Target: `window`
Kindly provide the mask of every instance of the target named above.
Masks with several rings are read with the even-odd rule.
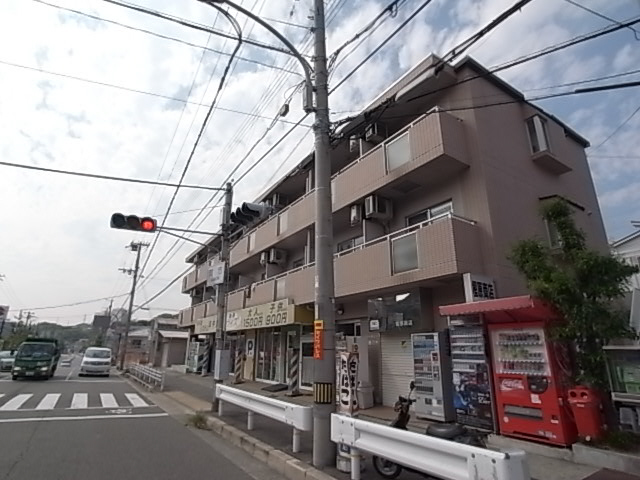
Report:
[[[288,210],[283,211],[279,216],[279,235],[283,234],[287,230],[288,226]]]
[[[304,260],[305,259],[301,258],[294,261],[293,261],[292,265],[292,269],[295,269],[303,266],[304,264]]]
[[[142,345],[142,340],[140,339],[132,339],[131,342],[131,346],[136,347],[141,347]]]
[[[255,246],[255,231],[249,235],[248,242],[248,252],[254,251],[253,250]]]
[[[364,236],[358,236],[342,242],[337,243],[337,253],[352,249],[364,243]]]
[[[392,240],[392,274],[402,273],[419,268],[418,267],[417,238],[415,232]]]
[[[448,213],[453,213],[453,205],[451,200],[438,204],[437,204],[417,213],[407,217],[406,220],[407,227],[415,225],[432,219]]]
[[[535,115],[526,120],[527,129],[532,153],[535,154],[539,152],[550,150],[549,145],[547,130],[546,120],[539,115]]]
[[[409,134],[407,131],[406,133],[395,139],[386,145],[386,154],[387,170],[389,171],[393,170],[410,161],[411,157],[409,138]]]
[[[286,278],[281,278],[276,280],[276,298],[277,300],[284,299],[286,295]]]
[[[560,233],[557,228],[556,224],[552,222],[545,221],[548,236],[549,244],[552,248],[558,248],[562,247],[562,239]]]

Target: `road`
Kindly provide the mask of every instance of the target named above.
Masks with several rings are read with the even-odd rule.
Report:
[[[116,374],[106,378],[77,377],[77,369],[80,360],[76,357],[70,367],[58,367],[55,377],[49,380],[26,380],[12,381],[9,374],[2,372],[0,379],[0,480],[22,480],[28,478],[55,480],[91,479],[96,480],[157,480],[183,478],[199,478],[249,480],[275,480],[279,476],[240,450],[226,445],[219,437],[185,427],[184,417],[170,415],[152,401],[150,396],[140,392]]]

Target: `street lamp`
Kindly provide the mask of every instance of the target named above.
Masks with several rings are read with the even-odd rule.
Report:
[[[250,18],[265,28],[281,41],[301,64],[305,75],[305,91],[303,103],[305,113],[315,112],[315,119],[313,127],[315,138],[315,289],[315,320],[322,322],[322,354],[314,359],[313,452],[313,464],[317,467],[323,467],[335,464],[335,446],[331,440],[331,415],[335,410],[335,332],[334,293],[333,237],[331,181],[330,128],[328,102],[328,82],[324,0],[314,0],[314,62],[313,69],[302,55],[288,40],[267,22],[234,2],[229,0],[198,0],[212,6],[226,15],[229,15],[217,5],[225,4]],[[312,98],[315,91],[315,106]]]

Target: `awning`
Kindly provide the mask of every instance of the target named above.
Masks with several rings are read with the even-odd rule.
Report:
[[[440,315],[454,317],[482,314],[485,319],[491,323],[538,321],[558,320],[561,316],[550,305],[537,298],[528,295],[524,296],[511,297],[450,305],[442,306],[439,307]]]
[[[164,338],[173,339],[188,339],[189,335],[189,332],[185,331],[175,330],[158,330],[159,335]]]

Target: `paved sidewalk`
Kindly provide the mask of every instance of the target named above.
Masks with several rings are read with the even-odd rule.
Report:
[[[254,416],[254,430],[249,432],[246,428],[247,411],[225,403],[222,420],[228,424],[306,463],[312,463],[312,433],[302,431],[301,440],[301,452],[293,454],[292,449],[292,429],[281,423],[259,415]],[[192,374],[186,375],[166,369],[165,384],[165,393],[180,402],[190,404],[193,409],[210,411],[211,401],[213,397],[213,377],[204,377]],[[531,472],[532,478],[543,480],[585,480],[598,472],[598,468],[574,463],[560,458],[553,458],[528,452],[527,456]],[[264,384],[249,382],[237,386],[246,390],[299,404],[311,405],[313,397],[309,394],[294,398],[286,397],[283,392],[271,393],[261,390]],[[361,419],[387,424],[395,415],[391,407],[375,407],[359,413]],[[374,470],[367,458],[365,474],[361,475],[363,479],[381,479]],[[419,432],[424,432],[428,422],[413,419],[410,424],[410,429]],[[348,480],[350,476],[332,468],[325,472],[340,480]],[[416,480],[424,477],[404,472],[400,478],[404,480]],[[624,480],[633,480],[633,476]]]

